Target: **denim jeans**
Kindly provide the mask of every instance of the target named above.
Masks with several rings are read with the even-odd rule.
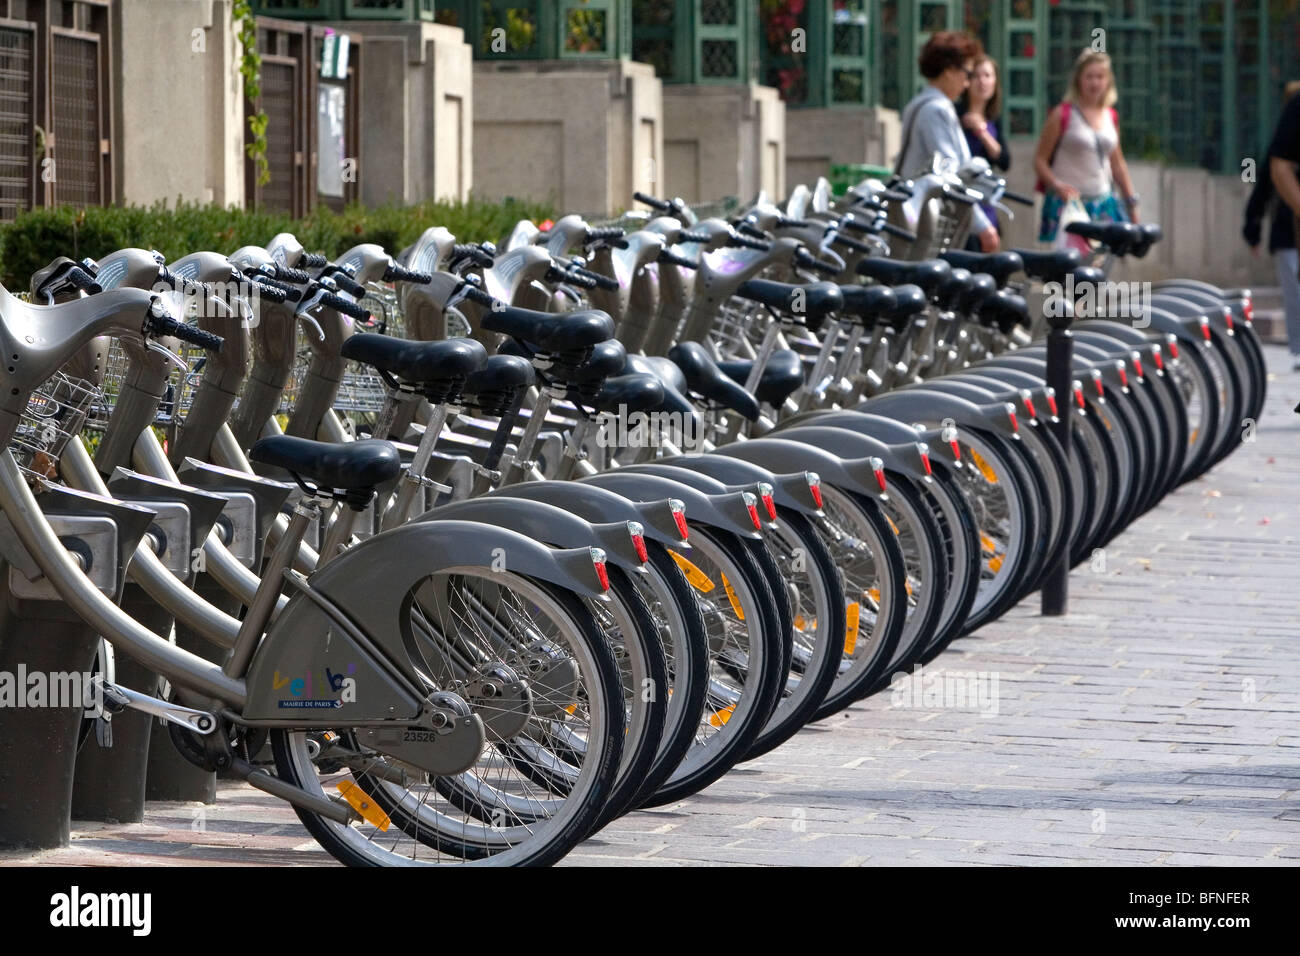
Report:
[[[1300,357],[1300,276],[1296,273],[1300,265],[1300,257],[1295,249],[1279,249],[1274,252],[1274,257],[1278,280],[1282,290],[1285,320],[1290,351],[1294,357]]]

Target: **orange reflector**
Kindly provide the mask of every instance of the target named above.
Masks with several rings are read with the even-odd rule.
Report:
[[[730,705],[716,712],[710,716],[709,721],[710,725],[716,728],[720,728],[726,724],[734,712],[736,705]]]
[[[349,780],[344,780],[337,783],[337,788],[343,797],[361,817],[382,831],[387,831],[390,825],[390,818],[365,792],[360,786]]]
[[[844,655],[853,655],[859,630],[860,606],[857,602],[851,602],[846,607],[845,617],[846,621]]]
[[[997,475],[985,459],[975,450],[971,448],[970,453],[971,457],[977,467],[986,480],[990,483],[996,484],[998,480]]]
[[[669,551],[671,556],[685,575],[689,584],[703,593],[710,593],[715,587],[715,583],[692,562],[677,552]]]
[[[738,619],[744,621],[745,617],[743,610],[735,592],[725,574],[721,576],[724,589],[733,610]]]

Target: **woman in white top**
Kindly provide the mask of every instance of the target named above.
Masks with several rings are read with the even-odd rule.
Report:
[[[1093,221],[1137,221],[1137,198],[1119,142],[1117,115],[1113,107],[1117,97],[1110,58],[1106,54],[1085,49],[1076,62],[1065,101],[1050,112],[1041,135],[1035,157],[1035,167],[1045,194],[1039,238],[1043,243],[1056,241],[1062,211],[1067,202],[1078,198]],[[1086,252],[1087,241],[1071,236],[1070,245]]]

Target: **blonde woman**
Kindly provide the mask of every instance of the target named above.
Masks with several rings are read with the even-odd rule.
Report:
[[[1049,113],[1035,153],[1035,168],[1045,195],[1039,237],[1041,242],[1056,242],[1063,209],[1072,200],[1079,200],[1090,219],[1097,221],[1137,221],[1138,196],[1134,189],[1120,145],[1117,114],[1114,108],[1117,96],[1110,58],[1104,53],[1086,50],[1077,58],[1065,100]],[[1071,246],[1086,251],[1087,242],[1071,236]]]

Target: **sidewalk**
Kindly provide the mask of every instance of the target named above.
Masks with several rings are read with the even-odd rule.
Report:
[[[925,695],[885,693],[799,735],[764,758],[734,770],[705,792],[680,803],[618,820],[567,858],[572,864],[801,864],[805,865],[1052,864],[1296,865],[1300,859],[1300,417],[1291,412],[1300,399],[1300,373],[1291,373],[1284,348],[1270,347],[1270,404],[1251,441],[1205,478],[1181,488],[1119,538],[1089,567],[1072,573],[1070,615],[1052,620],[1037,616],[1037,596],[943,654],[934,671],[977,675],[984,706],[938,707]],[[77,865],[330,864],[285,805],[244,786],[226,786],[216,805],[158,804],[142,826],[75,825],[71,847],[35,855],[3,855],[0,862]]]

